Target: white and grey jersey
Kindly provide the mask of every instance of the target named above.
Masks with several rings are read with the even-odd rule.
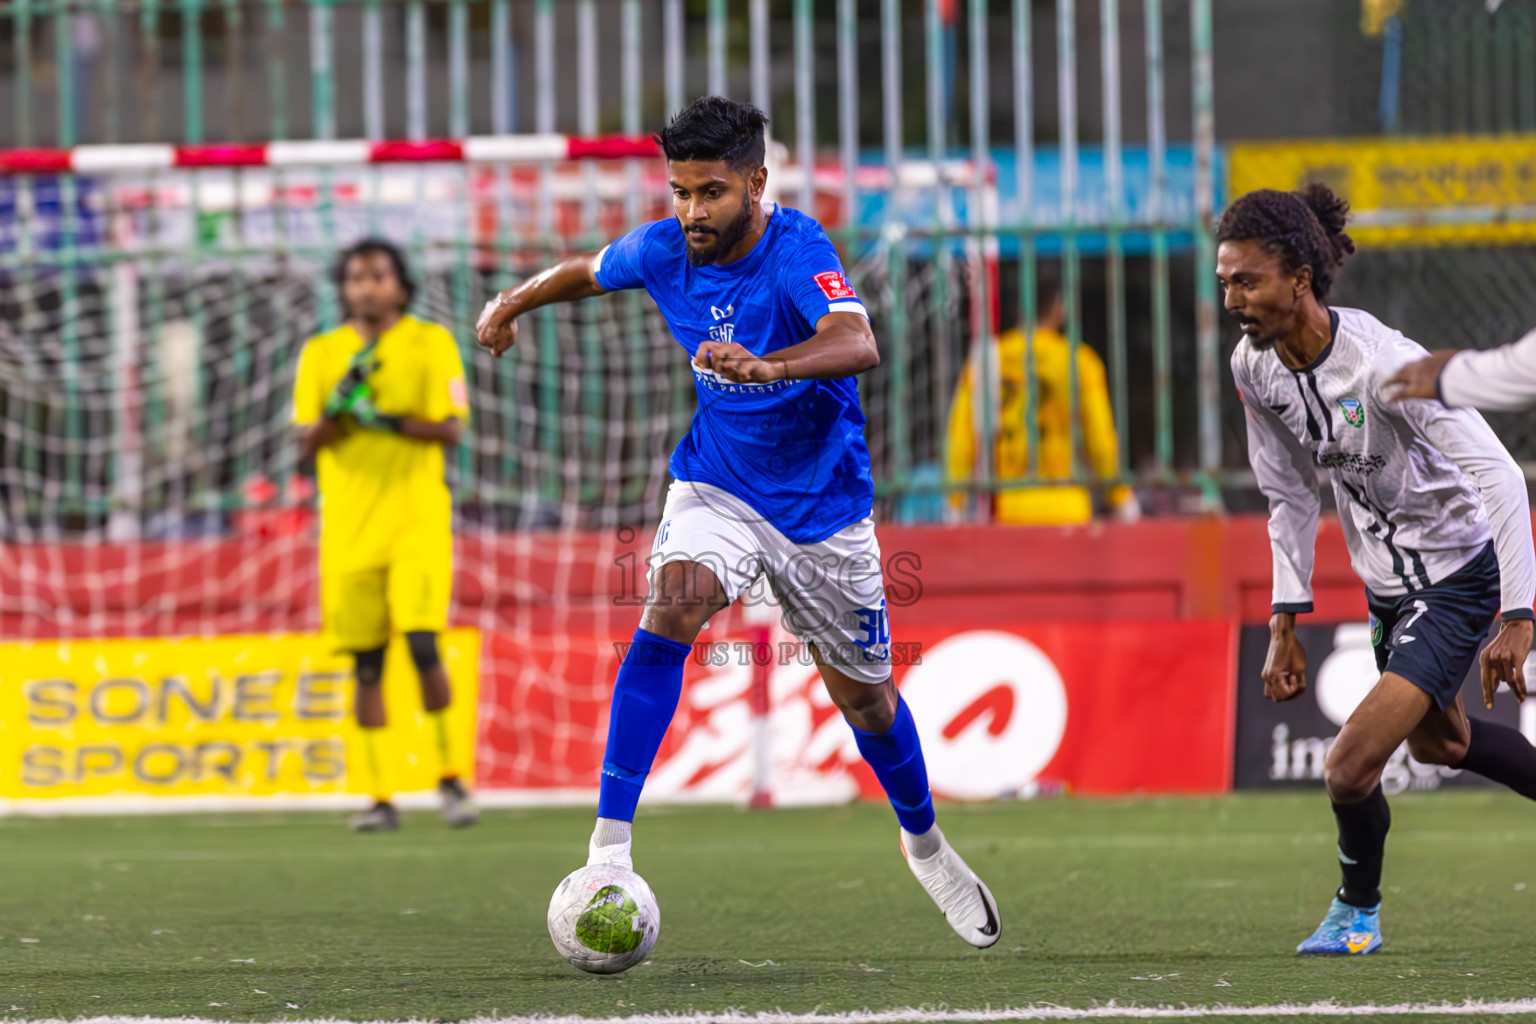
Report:
[[[1441,400],[1448,406],[1503,411],[1518,411],[1536,404],[1536,331],[1532,331],[1516,342],[1490,350],[1458,352],[1443,367],[1438,384]]]
[[[1250,463],[1270,507],[1269,530],[1273,554],[1273,600],[1276,611],[1311,611],[1311,574],[1319,510],[1316,467],[1328,471],[1353,569],[1372,593],[1382,597],[1402,596],[1437,584],[1471,561],[1492,538],[1496,546],[1504,617],[1530,617],[1536,589],[1536,565],[1527,492],[1520,469],[1478,412],[1425,400],[1385,401],[1380,384],[1405,364],[1425,356],[1425,349],[1361,310],[1334,308],[1332,342],[1312,364],[1297,371],[1287,368],[1273,349],[1256,349],[1246,338],[1239,343],[1230,362],[1246,411]]]

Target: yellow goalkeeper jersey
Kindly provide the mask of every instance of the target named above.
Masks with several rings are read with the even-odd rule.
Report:
[[[1049,485],[1071,477],[1072,445],[1069,340],[1056,331],[1040,328],[1033,334],[1039,403],[1037,416],[1039,451],[1036,466],[1041,486],[998,491],[994,504],[995,520],[1004,523],[1062,524],[1087,521],[1092,515],[1091,497],[1085,488],[1068,484]],[[995,432],[993,479],[1001,481],[1026,477],[1028,469],[1027,386],[1026,347],[1023,332],[1017,329],[1003,333],[996,341],[997,369],[989,428]],[[1079,466],[1102,479],[1112,479],[1117,470],[1118,446],[1102,362],[1090,347],[1080,343],[1076,349],[1079,424],[1087,465]],[[947,477],[952,481],[971,480],[976,469],[981,418],[974,361],[969,359],[957,385],[950,411],[946,451]],[[1130,496],[1128,487],[1111,487],[1108,500],[1115,506]],[[951,503],[962,506],[966,496],[957,495]]]
[[[343,417],[343,437],[318,451],[317,468],[321,507],[321,571],[348,572],[384,567],[409,553],[400,548],[451,544],[451,498],[445,480],[444,450],[442,444],[359,427],[348,417]],[[469,411],[464,369],[455,340],[444,327],[406,315],[380,338],[376,351],[377,367],[368,380],[379,412],[437,422],[453,417],[467,419]],[[363,339],[348,325],[310,339],[301,354],[295,386],[293,423],[303,426],[319,421],[327,398],[344,374],[353,355],[364,347]]]

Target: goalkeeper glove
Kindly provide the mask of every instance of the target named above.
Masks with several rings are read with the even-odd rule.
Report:
[[[345,372],[328,397],[323,409],[323,414],[326,418],[333,419],[349,411],[354,401],[367,394],[367,379],[380,365],[374,357],[372,347],[361,350],[353,355]]]
[[[359,426],[365,429],[396,433],[401,432],[404,416],[389,415],[379,412],[366,385],[356,391],[348,411],[356,420]]]

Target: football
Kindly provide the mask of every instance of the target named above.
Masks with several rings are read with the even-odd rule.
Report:
[[[612,863],[582,867],[562,880],[551,898],[547,920],[550,936],[559,954],[579,970],[600,974],[618,974],[642,962],[653,948],[659,933],[659,907],[649,886],[635,871]]]

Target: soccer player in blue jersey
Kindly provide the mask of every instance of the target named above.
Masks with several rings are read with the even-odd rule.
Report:
[[[651,559],[651,596],[616,678],[589,862],[631,864],[631,825],[643,784],[679,701],[685,661],[702,626],[764,573],[783,607],[786,625],[809,645],[831,697],[853,729],[858,748],[883,786],[899,820],[901,847],[912,870],[957,933],[974,947],[991,947],[1001,935],[995,899],[938,830],[915,723],[891,679],[889,626],[872,511],[873,486],[855,377],[880,361],[867,314],[821,226],[805,214],[764,202],[764,115],[754,107],[711,96],[689,105],[660,134],[672,189],[675,217],[641,225],[598,253],[570,257],[490,301],[478,322],[479,344],[499,356],[516,342],[516,316],[538,307],[633,288],[646,288],[692,360],[699,409],[670,461],[671,484]]]

